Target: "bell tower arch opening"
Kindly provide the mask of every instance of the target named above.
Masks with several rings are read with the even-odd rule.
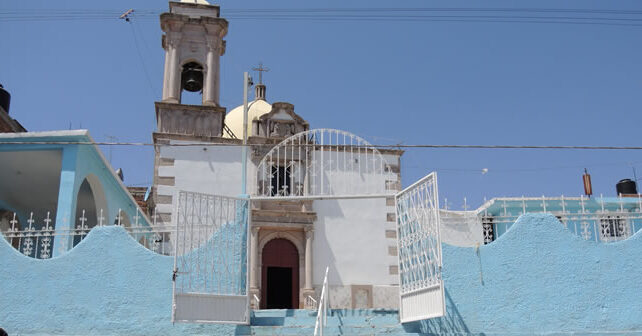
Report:
[[[271,239],[263,248],[262,253],[261,280],[261,309],[294,309],[298,308],[299,294],[299,254],[296,246],[288,240],[283,238]]]
[[[203,76],[204,70],[202,65],[194,61],[189,61],[183,65],[181,71],[181,93],[180,102],[184,104],[189,104],[198,105],[203,103],[203,99],[202,95],[203,91]]]

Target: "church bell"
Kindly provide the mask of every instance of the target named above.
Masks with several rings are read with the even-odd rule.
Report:
[[[195,62],[191,62],[183,65],[183,70],[181,76],[181,84],[183,89],[192,92],[197,92],[202,90],[203,86],[203,67]]]

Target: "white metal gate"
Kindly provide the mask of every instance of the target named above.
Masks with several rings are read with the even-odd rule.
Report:
[[[443,316],[445,312],[444,288],[441,274],[442,260],[437,180],[437,174],[433,172],[397,194],[395,198],[398,240],[398,249],[400,284],[400,319],[402,323]]]
[[[229,323],[249,324],[248,273],[248,257],[249,199],[244,199],[187,192],[180,192],[177,208],[177,228],[174,239],[175,248],[173,284],[173,303],[172,322]]]
[[[298,133],[284,140],[269,151],[260,162],[257,167],[255,196],[260,197],[294,198],[311,197],[349,197],[353,198],[379,196],[386,194],[392,196],[391,188],[386,189],[386,184],[397,183],[397,176],[392,171],[387,161],[377,148],[363,139],[351,133],[333,129],[315,129]]]

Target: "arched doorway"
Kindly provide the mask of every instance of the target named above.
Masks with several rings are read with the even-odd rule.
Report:
[[[298,308],[299,294],[299,257],[297,249],[294,244],[286,239],[279,238],[269,241],[264,247],[262,253],[261,282],[261,309],[294,309]]]
[[[108,223],[105,220],[108,210],[105,195],[100,181],[97,176],[90,174],[83,179],[76,196],[76,211],[74,219],[75,221],[73,227],[74,231],[73,246],[75,246],[88,234],[91,229],[97,225],[104,225]]]

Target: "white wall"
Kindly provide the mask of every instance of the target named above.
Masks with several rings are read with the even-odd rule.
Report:
[[[381,156],[375,155],[371,152],[367,153],[335,151],[314,151],[312,157],[314,161],[311,166],[314,167],[310,173],[311,186],[310,187],[311,193],[317,195],[347,195],[370,194],[381,194],[386,192],[386,181],[397,181],[397,174],[390,173],[385,171],[385,167],[386,163]]]
[[[396,240],[387,238],[384,231],[395,224],[386,221],[387,208],[385,199],[320,200],[314,201],[314,209],[317,213],[318,219],[315,223],[315,228],[313,248],[314,258],[314,286],[322,284],[325,267],[329,266],[329,285],[389,285],[398,283],[398,276],[389,274],[389,266],[397,264],[397,257],[388,255],[388,246],[394,244]]]
[[[158,195],[173,196],[173,204],[158,204],[158,212],[172,213],[176,203],[179,191],[188,191],[227,196],[238,197],[242,192],[241,188],[242,170],[241,162],[242,148],[238,146],[167,146],[160,148],[160,158],[174,158],[174,166],[158,166],[158,177],[175,177],[174,186],[158,185],[157,190]],[[186,143],[186,141],[177,141],[171,140],[172,144]],[[253,167],[248,168],[248,176],[252,175]],[[248,166],[253,165],[248,159]],[[248,178],[248,183],[251,183],[252,179]]]

